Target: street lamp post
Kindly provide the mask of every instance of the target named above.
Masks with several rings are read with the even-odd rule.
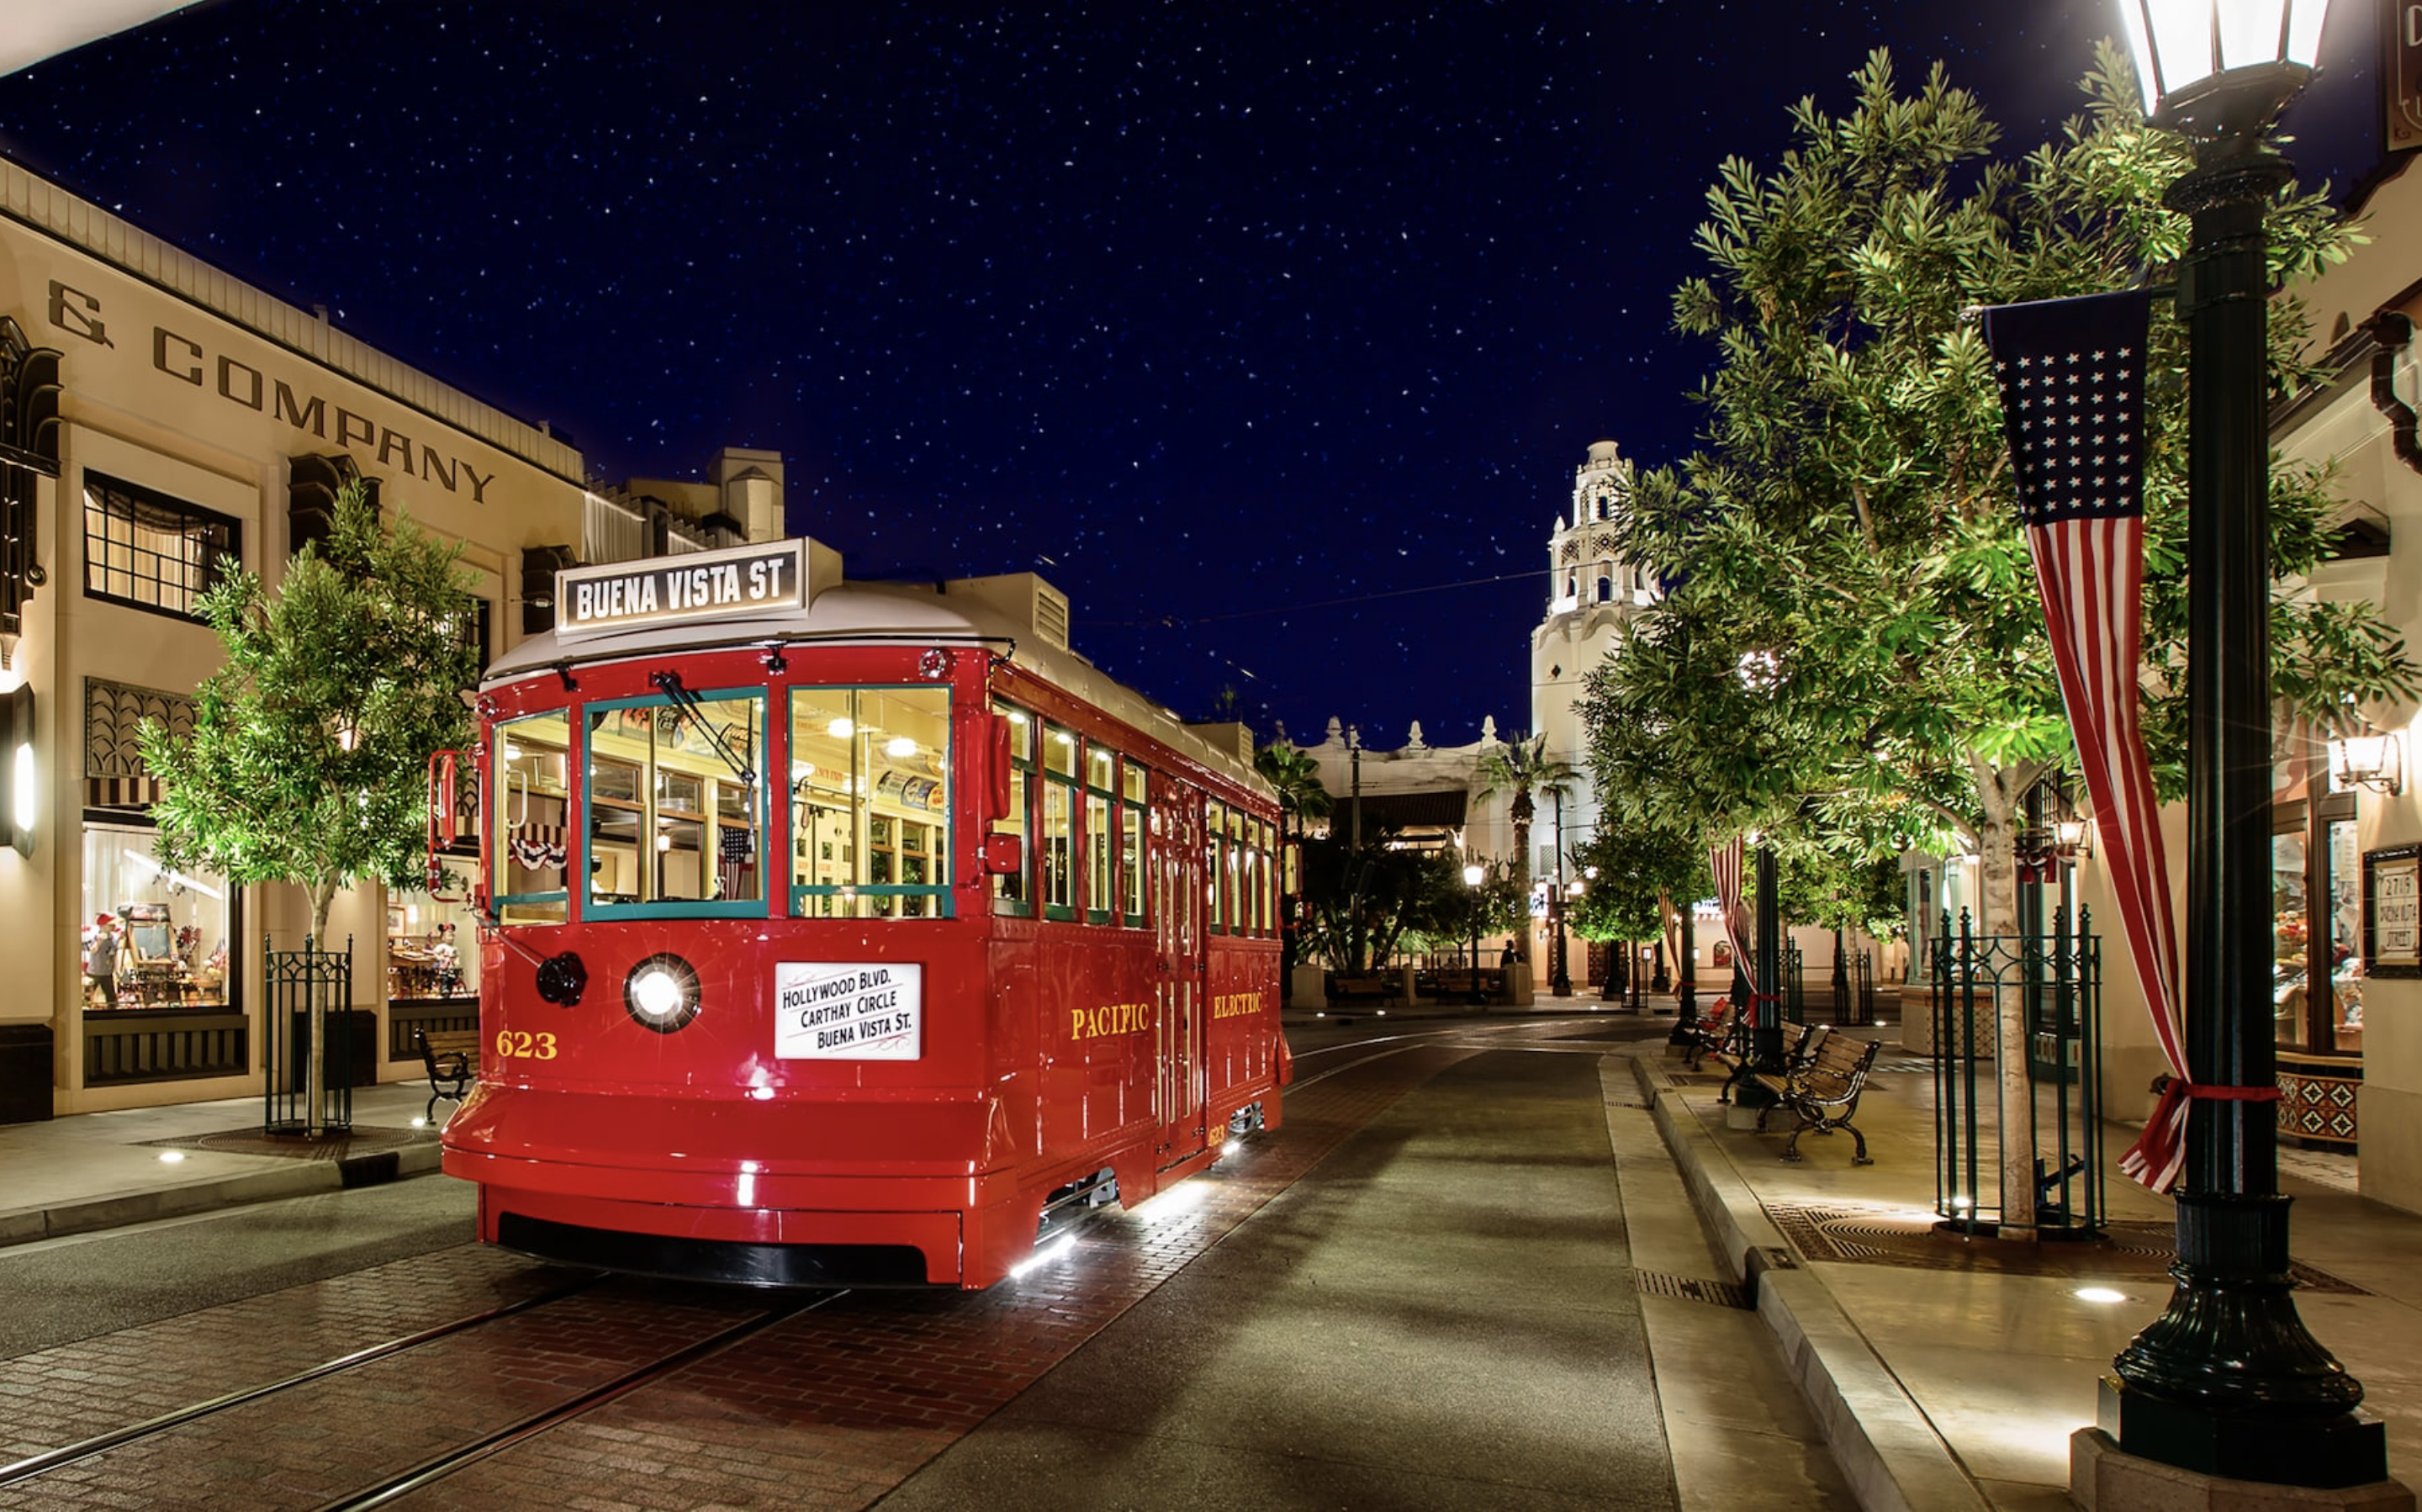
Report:
[[[1486,866],[1473,861],[1463,868],[1463,878],[1471,890],[1471,972],[1469,1003],[1474,1006],[1485,1006],[1486,999],[1481,986],[1481,962],[1480,940],[1482,918],[1482,896],[1480,890],[1486,877]]]
[[[2194,139],[2197,165],[2169,187],[2164,202],[2193,218],[2189,250],[2178,269],[2178,306],[2189,335],[2189,859],[2185,1049],[2192,1084],[2183,1182],[2177,1198],[2177,1284],[2165,1311],[2129,1343],[2101,1384],[2099,1422],[2122,1453],[2206,1475],[2314,1488],[2349,1488],[2387,1478],[2384,1424],[2357,1410],[2363,1388],[2304,1329],[2290,1294],[2288,1199],[2277,1191],[2275,1051],[2269,989],[2271,719],[2265,208],[2291,170],[2260,142],[2268,123],[2310,76],[2327,0],[2121,0],[2151,121]]]

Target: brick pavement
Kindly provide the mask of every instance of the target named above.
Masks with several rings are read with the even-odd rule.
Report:
[[[500,1252],[464,1246],[0,1361],[0,1462],[11,1462],[152,1418],[173,1410],[265,1383],[431,1326],[515,1301],[573,1279],[571,1273]]]
[[[1295,1091],[1284,1128],[1139,1212],[1105,1212],[1077,1232],[1062,1258],[990,1293],[860,1293],[796,1318],[728,1352],[449,1478],[413,1500],[419,1506],[864,1506],[941,1451],[1245,1220],[1395,1099],[1469,1051],[1433,1047],[1386,1059]],[[757,1311],[753,1295],[621,1282],[138,1442],[0,1491],[0,1507],[312,1506],[563,1400]],[[546,1291],[571,1275],[499,1251],[465,1246],[0,1361],[0,1462],[27,1457],[291,1374],[409,1333]]]
[[[1078,1231],[1067,1257],[983,1294],[862,1292],[789,1321],[709,1362],[450,1476],[401,1504],[418,1512],[543,1504],[599,1512],[686,1508],[860,1508],[877,1499],[991,1414],[1288,1187],[1382,1110],[1471,1050],[1428,1047],[1379,1061],[1289,1094],[1285,1127],[1137,1211],[1106,1212]]]

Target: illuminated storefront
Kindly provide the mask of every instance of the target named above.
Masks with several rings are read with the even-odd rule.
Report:
[[[198,602],[231,559],[275,585],[292,550],[325,532],[336,490],[359,477],[378,505],[463,546],[482,663],[553,622],[556,569],[783,536],[781,461],[775,453],[724,451],[700,481],[646,480],[599,492],[572,447],[356,341],[316,315],[248,288],[12,165],[0,164],[0,704],[10,737],[8,842],[0,847],[0,919],[8,921],[9,970],[0,974],[0,1123],[261,1091],[264,955],[301,948],[310,919],[299,888],[244,886],[165,864],[150,814],[159,795],[135,738],[142,721],[189,727],[194,691],[221,660]],[[476,851],[464,849],[442,897],[362,886],[338,896],[324,947],[352,950],[354,1012],[378,1019],[378,1051],[357,1072],[398,1079],[415,1074],[414,1028],[476,1026],[479,918],[460,897],[476,876]]]

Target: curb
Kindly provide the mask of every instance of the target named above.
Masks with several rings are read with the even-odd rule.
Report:
[[[1988,1512],[1990,1503],[1815,1273],[1797,1268],[1788,1247],[1720,1143],[1679,1101],[1660,1062],[1634,1056],[1634,1077],[1724,1267],[1747,1288],[1754,1307],[1775,1337],[1801,1394],[1818,1421],[1836,1462],[1865,1512]]]
[[[438,1172],[442,1154],[434,1142],[337,1160],[282,1160],[277,1167],[194,1182],[40,1207],[0,1211],[0,1249],[232,1207],[377,1185]]]

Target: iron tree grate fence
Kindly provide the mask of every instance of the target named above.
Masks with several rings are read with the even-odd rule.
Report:
[[[1971,1233],[1991,1233],[2003,1226],[1999,1180],[2003,1141],[2015,1137],[2031,1142],[2037,1184],[2035,1229],[2040,1237],[2098,1237],[2107,1219],[2107,1185],[2103,1164],[2100,1050],[2100,953],[2086,909],[2080,907],[2073,933],[2060,909],[2044,935],[1988,936],[1974,934],[1965,908],[1955,925],[1946,915],[1933,953],[1937,1109],[1937,1213],[1951,1227]],[[1978,1096],[1978,1064],[1996,1054],[1995,1024],[2005,1012],[2026,1015],[2028,1127],[2015,1132],[1986,1117],[1998,1102],[1992,1083]]]
[[[302,951],[275,952],[263,937],[267,996],[264,1131],[273,1134],[316,1134],[351,1128],[353,1045],[351,1001],[353,939],[341,953],[315,951],[308,937]]]

